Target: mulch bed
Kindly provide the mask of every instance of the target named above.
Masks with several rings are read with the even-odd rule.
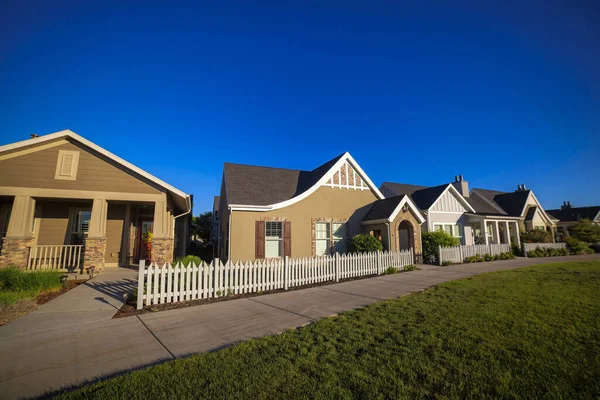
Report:
[[[41,305],[46,303],[61,295],[74,288],[81,284],[85,283],[88,280],[86,279],[82,280],[68,280],[66,283],[64,288],[62,288],[58,291],[42,293],[36,298],[36,304]]]
[[[146,306],[140,310],[136,310],[136,304],[129,303],[122,306],[112,318],[121,318],[156,312],[185,308],[226,301],[244,298],[261,296],[261,295],[285,292],[282,288],[277,290],[265,291],[261,293],[254,292],[252,293],[238,294],[214,298],[191,300],[179,302],[159,304]],[[338,282],[334,282],[330,281],[317,283],[289,288],[287,292],[304,289],[322,286],[374,277],[382,275],[372,275],[349,278],[342,279]],[[402,273],[402,270],[397,273]]]

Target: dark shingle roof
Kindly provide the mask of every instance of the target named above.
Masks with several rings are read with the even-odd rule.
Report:
[[[371,208],[365,216],[362,221],[371,221],[389,218],[398,205],[406,195],[400,195],[392,197],[375,201]]]
[[[547,213],[563,222],[568,221],[577,221],[580,219],[588,219],[593,220],[600,211],[600,206],[592,206],[588,207],[574,207],[562,210],[562,209],[545,210]]]
[[[525,219],[525,221],[532,221],[534,217],[537,210],[537,206],[533,206],[528,209]]]
[[[470,204],[477,214],[490,215],[506,215],[506,213],[502,211],[502,212],[492,206],[485,201],[480,198],[476,196],[466,197],[466,201]]]
[[[213,203],[213,211],[217,211],[219,210],[220,196],[214,196]]]
[[[409,195],[420,210],[427,210],[439,197],[448,186],[448,184],[445,184],[433,187],[419,186],[417,185],[401,184],[390,182],[385,182],[382,184],[387,186],[398,195],[404,194]]]
[[[530,190],[521,190],[513,192],[503,192],[476,188],[478,189],[473,189],[489,200],[497,204],[502,209],[505,211],[506,215],[513,216],[520,216],[525,206]]]
[[[288,200],[299,195],[314,185],[345,153],[310,171],[296,170],[238,164],[225,163],[224,168],[225,180],[229,204],[259,205],[268,205]]]

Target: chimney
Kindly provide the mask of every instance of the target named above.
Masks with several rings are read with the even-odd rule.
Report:
[[[561,210],[566,210],[571,208],[571,206],[570,201],[564,201],[562,207],[561,205]]]
[[[39,136],[38,134],[32,133],[34,134],[30,134],[30,139],[38,138]]]
[[[463,197],[469,197],[469,191],[468,182],[464,180],[464,179],[463,175],[457,175],[459,176],[455,176],[455,180],[452,184],[458,191]]]
[[[522,191],[527,190],[526,187],[526,185],[525,184],[521,184],[519,185],[518,186],[517,192],[518,191]]]

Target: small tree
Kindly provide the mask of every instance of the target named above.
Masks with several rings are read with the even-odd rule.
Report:
[[[587,219],[581,219],[574,225],[568,228],[570,235],[575,238],[581,241],[589,243],[596,243],[600,242],[600,225],[594,224],[591,220]]]
[[[520,237],[521,239],[521,243],[552,243],[552,237],[550,233],[544,230],[535,229],[533,230],[521,232]]]
[[[212,212],[205,212],[196,217],[193,217],[192,222],[192,234],[194,235],[194,239],[199,239],[203,242],[208,242],[210,239],[212,220]]]
[[[422,241],[424,262],[428,262],[435,265],[439,260],[439,247],[451,247],[460,245],[460,240],[443,231],[435,231],[433,232],[426,232],[422,234]]]
[[[351,239],[350,246],[350,252],[355,253],[362,253],[367,252],[382,251],[383,247],[382,242],[375,237],[368,234],[358,234]]]

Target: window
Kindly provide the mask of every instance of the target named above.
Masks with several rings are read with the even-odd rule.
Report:
[[[76,180],[77,170],[79,158],[79,151],[73,151],[59,150],[58,158],[57,163],[55,175],[55,179],[66,180]]]
[[[486,232],[489,245],[494,243],[494,237],[495,227],[493,223],[492,222],[488,222],[486,226]]]
[[[437,231],[444,231],[451,236],[453,236],[457,238],[462,238],[461,229],[460,225],[456,224],[434,224],[434,230]]]
[[[83,244],[83,241],[87,235],[91,216],[91,211],[85,210],[79,210],[74,212],[71,228],[71,244]]]
[[[544,226],[534,226],[534,229],[544,231],[546,230],[546,227]]]
[[[315,253],[317,256],[321,256],[331,254],[335,252],[340,253],[346,253],[346,224],[344,223],[316,222],[315,225],[315,241],[316,239]]]
[[[265,226],[265,258],[273,258],[282,257],[283,251],[283,222],[266,221]]]

